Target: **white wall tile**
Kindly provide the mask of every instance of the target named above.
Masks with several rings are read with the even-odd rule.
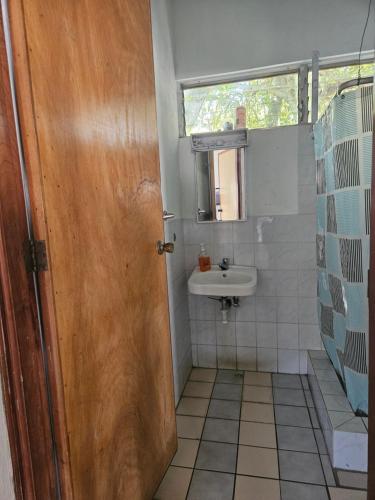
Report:
[[[194,268],[198,266],[198,258],[200,251],[200,246],[198,245],[185,245],[185,269],[190,276],[190,274]]]
[[[300,297],[317,297],[317,274],[316,270],[298,270],[298,293]]]
[[[188,294],[186,274],[184,273],[175,278],[172,282],[172,290],[173,307],[175,308],[184,303],[187,308],[188,303],[187,302]]]
[[[256,295],[251,297],[240,297],[240,308],[231,308],[228,313],[229,325],[221,324],[220,304],[203,297],[195,297],[190,304],[190,317],[194,326],[192,356],[196,363],[214,364],[218,359],[218,365],[224,367],[237,367],[241,369],[257,369],[274,371],[307,373],[306,349],[320,349],[322,345],[317,320],[316,298],[315,207],[316,196],[315,166],[311,126],[299,127],[298,164],[298,200],[299,212],[287,215],[274,214],[267,217],[267,221],[260,217],[251,217],[245,222],[209,224],[199,224],[191,220],[176,227],[177,236],[184,231],[186,241],[183,259],[176,266],[182,276],[181,268],[187,269],[187,276],[198,263],[199,243],[205,241],[213,263],[219,263],[223,257],[229,257],[232,263],[240,265],[255,265],[258,269],[258,285]],[[181,278],[174,283],[173,304],[182,303],[186,282]],[[206,323],[215,322],[217,352],[214,344],[204,345],[199,354],[197,342],[214,342]],[[260,242],[257,227],[259,222],[262,230]],[[186,349],[183,341],[178,349]],[[172,235],[175,226],[170,226],[169,230]],[[197,324],[201,333],[198,337]]]
[[[276,294],[275,271],[259,270],[257,272],[257,284],[256,295],[260,297],[275,296]]]
[[[300,369],[299,358],[299,350],[278,349],[278,371],[282,373],[299,373]]]
[[[280,270],[278,271],[274,271],[275,288],[276,296],[287,297],[287,296],[296,297],[298,292],[298,270]]]
[[[234,259],[233,261],[235,265],[250,266],[254,266],[255,257],[254,254],[254,245],[245,243],[237,243],[233,245],[233,253]]]
[[[216,325],[215,321],[211,321],[191,320],[191,333],[192,343],[199,344],[216,345],[217,342],[216,337]]]
[[[316,211],[316,185],[301,185],[298,190],[299,192],[299,214],[314,214]]]
[[[298,299],[295,297],[277,297],[277,322],[282,323],[298,323]]]
[[[237,369],[242,370],[256,371],[257,367],[256,366],[256,348],[247,347],[243,347],[237,346]]]
[[[189,294],[189,304],[190,318],[198,320],[215,320],[215,310],[216,302],[215,302],[204,296],[193,295]]]
[[[256,321],[263,322],[276,322],[276,299],[272,297],[256,297]]]
[[[298,259],[298,269],[308,270],[312,270],[316,269],[316,243],[298,243],[298,253],[297,251]]]
[[[258,269],[272,269],[273,259],[273,255],[272,251],[274,247],[270,244],[258,243],[254,245],[255,265]]]
[[[277,323],[277,344],[279,348],[292,349],[298,349],[299,345],[298,324]]]
[[[193,366],[199,366],[198,357],[198,346],[196,344],[192,344],[192,360]]]
[[[236,321],[242,322],[241,321],[248,322],[255,321],[255,296],[249,296],[247,297],[240,297],[240,307],[236,311]]]
[[[288,243],[292,242],[315,241],[315,227],[316,223],[314,214],[307,214],[301,215],[296,214],[292,215],[273,216],[271,221],[262,225],[262,237],[263,243],[279,243],[283,242]]]
[[[234,369],[236,369],[236,347],[228,346],[217,346],[217,364],[219,368]]]
[[[298,181],[299,185],[316,185],[316,169],[315,158],[313,154],[309,155],[299,155],[298,177]]]
[[[257,322],[256,325],[257,347],[277,347],[277,342],[276,323],[267,323]]]
[[[227,346],[225,345],[232,346],[236,345],[235,322],[228,322],[226,325],[221,322],[216,322],[217,345]]]
[[[236,334],[236,345],[246,347],[256,347],[256,322],[238,322],[238,320],[235,324]]]
[[[298,308],[299,322],[301,323],[317,325],[318,323],[317,306],[317,302],[316,298],[309,298],[299,297],[298,302],[299,306]]]
[[[251,216],[247,221],[239,222],[233,222],[233,243],[254,243],[253,224],[254,220]]]
[[[215,368],[217,367],[217,347],[208,345],[197,345],[198,361],[198,366],[202,367]]]
[[[261,348],[257,348],[257,370],[260,371],[277,372],[277,349]]]
[[[311,325],[299,324],[299,345],[300,349],[304,350],[308,350],[321,349],[321,340],[319,327],[316,325]]]
[[[301,243],[289,242],[291,243],[284,242],[286,243],[277,243],[255,244],[255,266],[261,269],[286,270],[293,270],[298,269],[299,265],[302,261],[302,259],[305,255],[300,248]],[[305,245],[309,245],[307,242]]]
[[[311,124],[306,124],[298,126],[298,153],[299,157],[305,155],[314,156],[314,140],[312,126]]]
[[[213,227],[213,240],[215,244],[229,243],[233,244],[233,222],[217,222],[209,226]]]
[[[296,213],[298,206],[298,195],[297,191],[298,179],[298,126],[282,127],[251,131],[251,145],[247,153],[247,161],[249,170],[248,199],[249,213],[258,215],[281,214],[291,214]]]
[[[184,230],[184,240],[186,244],[197,244],[204,243],[208,245],[212,243],[212,237],[213,233],[212,229],[212,225],[208,224],[200,224],[193,220],[186,219],[183,226]]]

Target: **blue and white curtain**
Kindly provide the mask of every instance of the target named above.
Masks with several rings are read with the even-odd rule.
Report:
[[[314,127],[315,148],[317,175],[317,234],[316,239],[318,274],[318,307],[321,335],[327,352],[346,389],[347,395],[354,411],[368,413],[368,319],[367,276],[369,265],[369,247],[372,150],[372,126],[373,86],[363,86],[334,98],[324,114]]]

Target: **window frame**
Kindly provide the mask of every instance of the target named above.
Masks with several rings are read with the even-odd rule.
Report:
[[[308,80],[303,81],[312,69],[312,61],[308,60],[289,64],[280,65],[264,68],[235,72],[228,74],[177,80],[177,88],[179,128],[179,137],[189,137],[186,133],[184,91],[189,89],[254,80],[291,74],[297,74],[298,84],[298,120],[297,124],[312,124],[311,115],[305,112],[309,108],[308,98]],[[320,58],[319,63],[319,71],[329,69],[357,65],[359,61],[359,53],[341,56]],[[367,51],[362,54],[361,64],[375,63],[375,51]]]

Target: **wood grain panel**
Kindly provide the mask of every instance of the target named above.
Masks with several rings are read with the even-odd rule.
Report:
[[[51,362],[60,357],[63,404],[59,399],[58,386],[55,403],[60,409],[56,416],[60,418],[64,409],[74,499],[150,499],[176,448],[174,405],[167,300],[165,260],[156,253],[155,242],[163,236],[150,19],[149,0],[92,0],[88,1],[24,0],[17,7],[22,7],[27,53],[22,54],[20,17],[21,8],[11,7],[11,24],[16,47],[15,65],[18,77],[17,91],[30,179],[36,231],[46,235],[49,254],[49,271],[42,280],[44,309],[51,338]],[[27,63],[31,85],[26,79],[24,69]]]
[[[23,258],[24,244],[28,237],[25,204],[19,160],[5,44],[2,19],[0,14],[0,182],[0,326],[1,330],[0,353],[0,364],[2,377],[14,471],[16,498],[35,499],[56,497],[55,473],[52,454],[52,440],[48,410],[47,392],[33,278],[32,274],[27,274]]]

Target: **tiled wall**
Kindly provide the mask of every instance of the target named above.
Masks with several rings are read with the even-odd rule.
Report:
[[[239,309],[231,309],[227,326],[221,323],[219,303],[202,296],[189,295],[189,314],[191,327],[193,362],[195,366],[214,367],[292,373],[306,373],[306,359],[307,349],[322,349],[317,320],[316,290],[315,235],[315,170],[312,133],[309,128],[303,127],[299,138],[298,151],[298,213],[290,215],[271,215],[267,218],[251,217],[245,222],[214,224],[198,224],[190,219],[184,219],[185,267],[187,278],[196,264],[200,241],[205,243],[214,263],[218,263],[223,257],[229,257],[232,263],[242,265],[255,265],[258,269],[258,284],[256,296],[241,298]]]
[[[164,222],[165,241],[173,241],[176,234],[175,253],[167,256],[167,269],[170,321],[170,327],[176,404],[179,399],[192,365],[190,331],[186,293],[186,278],[184,264],[184,245],[181,212],[180,179],[178,166],[178,134],[177,103],[175,95],[175,79],[168,7],[170,3],[165,0],[156,0],[151,3],[152,10],[153,45],[154,53],[157,114],[160,159],[161,185],[163,200],[163,208],[176,215],[176,219]]]
[[[192,366],[192,359],[191,338],[189,318],[189,311],[187,297],[187,282],[184,264],[185,254],[183,232],[183,221],[179,219],[169,221],[165,225],[165,241],[175,241],[175,250],[173,254],[167,254],[167,268],[170,323],[170,328],[172,344],[172,350],[174,377],[175,399],[178,403]]]

